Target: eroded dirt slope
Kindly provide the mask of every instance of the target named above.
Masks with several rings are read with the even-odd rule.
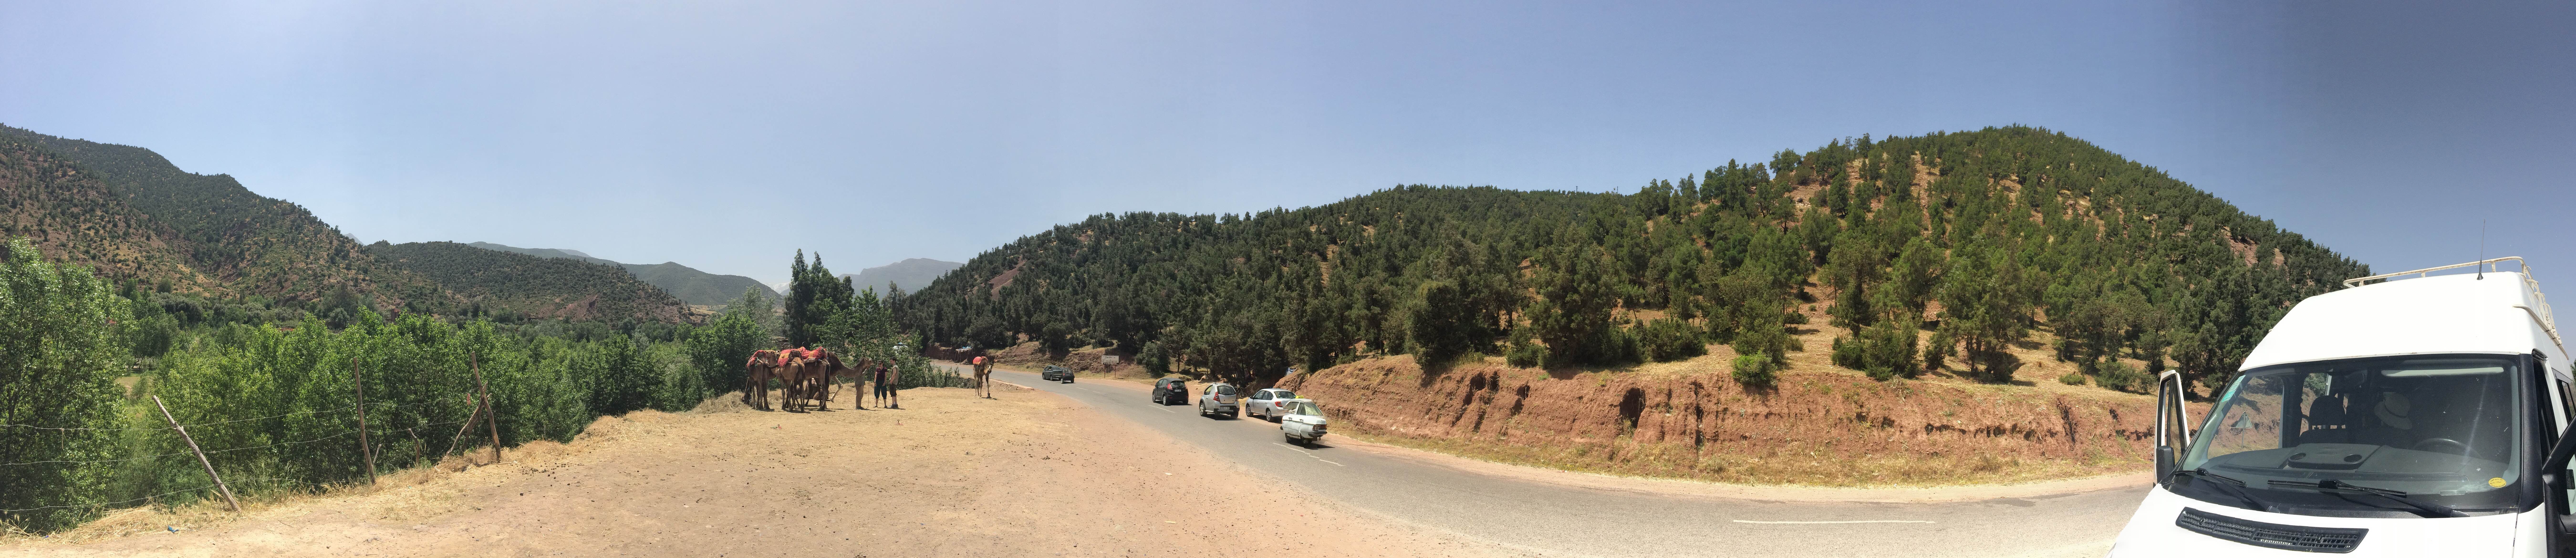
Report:
[[[1426,376],[1408,357],[1370,359],[1288,379],[1281,384],[1322,402],[1334,416],[1337,431],[1464,455],[1532,465],[1743,483],[1789,483],[1844,486],[2025,482],[2130,472],[2149,462],[2152,398],[2094,389],[2041,389],[2028,386],[1985,386],[1933,381],[1875,381],[1850,372],[1784,371],[1773,390],[1747,390],[1715,365],[1644,372],[1551,373],[1476,363]]]

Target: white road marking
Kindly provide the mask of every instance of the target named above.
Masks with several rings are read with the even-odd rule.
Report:
[[[1883,523],[1911,523],[1928,524],[1936,522],[1925,520],[1864,520],[1842,521],[1756,521],[1740,520],[1731,520],[1736,523],[1759,524],[1860,524]]]
[[[1307,450],[1279,442],[1272,442],[1273,444],[1296,451],[1309,457],[1320,461],[1338,466],[1347,466],[1336,462],[1324,459]]]

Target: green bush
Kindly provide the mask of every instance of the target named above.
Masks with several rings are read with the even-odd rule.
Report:
[[[2057,379],[2063,384],[2068,385],[2084,385],[2087,380],[2086,376],[2077,372],[2070,372],[2061,376]]]
[[[1530,368],[1544,365],[1548,357],[1548,348],[1534,342],[1526,329],[1517,329],[1510,337],[1510,345],[1505,356],[1508,365],[1521,368]]]
[[[1776,370],[1778,365],[1769,359],[1759,355],[1740,355],[1732,363],[1732,377],[1740,384],[1749,388],[1765,388],[1772,387],[1776,381]]]
[[[1707,351],[1700,329],[1680,319],[1666,318],[1650,322],[1644,326],[1638,336],[1648,359],[1659,362],[1678,361],[1705,355]]]
[[[2095,383],[2102,387],[2126,392],[2141,393],[2147,391],[2152,383],[2152,378],[2147,374],[2123,362],[2115,360],[2096,365]]]
[[[1874,379],[1885,380],[1900,377],[1912,378],[1918,376],[1921,370],[1916,364],[1916,338],[1914,334],[1918,327],[1905,319],[1885,320],[1863,329],[1851,338],[1837,337],[1834,341],[1832,356],[1836,365],[1863,371]]]
[[[1945,328],[1934,332],[1926,344],[1922,348],[1922,360],[1924,368],[1928,370],[1939,370],[1943,368],[1945,359],[1954,353],[1955,347],[1955,341]]]

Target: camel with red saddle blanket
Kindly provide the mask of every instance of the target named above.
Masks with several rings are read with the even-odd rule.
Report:
[[[743,403],[756,409],[768,410],[769,380],[776,379],[780,385],[780,409],[792,411],[803,411],[810,402],[814,409],[828,410],[829,386],[833,377],[854,375],[835,355],[821,349],[791,348],[777,351],[765,350],[756,351],[746,363],[746,382]]]

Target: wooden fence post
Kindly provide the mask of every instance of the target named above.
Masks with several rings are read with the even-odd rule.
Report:
[[[359,427],[358,431],[362,453],[371,484],[375,484],[377,480],[375,461],[367,434],[367,430],[365,414],[365,402],[363,392],[363,381],[359,371],[356,358],[352,356],[352,375],[358,404],[356,408]]]
[[[483,405],[487,411],[484,415],[492,441],[492,462],[496,464],[501,461],[501,440],[498,435],[497,424],[497,408],[492,405],[487,386],[479,373],[479,364],[474,353],[469,353],[469,366],[472,371],[483,399]]]
[[[185,431],[184,426],[179,425],[158,396],[153,395],[156,405],[161,411],[172,426],[183,438],[200,460],[206,471],[216,484],[220,494],[225,498],[233,511],[240,514],[238,503],[226,484],[222,480],[191,436]]]

